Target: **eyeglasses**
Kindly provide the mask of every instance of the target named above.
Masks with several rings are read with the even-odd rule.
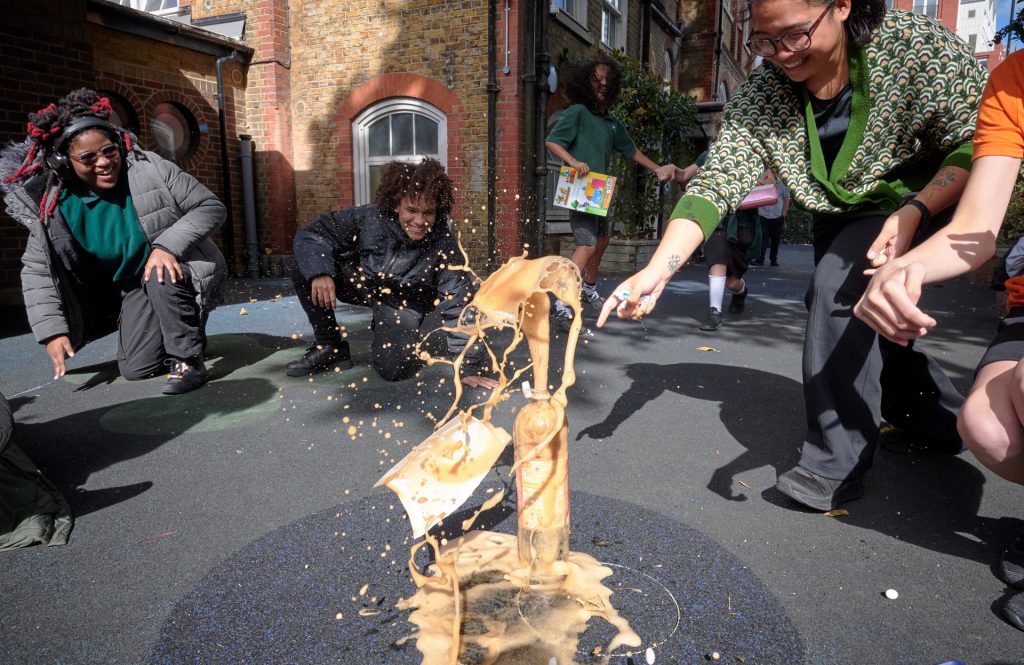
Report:
[[[756,56],[773,57],[778,51],[777,45],[781,44],[786,50],[794,53],[806,50],[811,46],[811,35],[821,22],[825,16],[833,7],[834,2],[830,2],[819,16],[808,29],[791,32],[777,38],[750,39],[746,44]]]
[[[77,155],[69,155],[72,159],[86,166],[92,166],[96,164],[100,155],[109,160],[113,160],[115,157],[120,155],[120,150],[118,146],[113,144],[109,144],[100,148],[96,151],[90,151],[81,153]]]

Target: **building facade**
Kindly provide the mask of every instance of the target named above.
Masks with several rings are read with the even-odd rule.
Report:
[[[1002,43],[994,42],[995,37],[997,16],[996,0],[890,0],[890,7],[920,13],[937,20],[945,27],[969,44],[977,57],[991,71],[1006,58]]]

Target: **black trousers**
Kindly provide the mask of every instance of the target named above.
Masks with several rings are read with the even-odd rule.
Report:
[[[803,354],[803,382],[808,429],[799,464],[825,478],[838,479],[859,475],[871,466],[882,418],[922,439],[958,442],[956,415],[964,400],[939,367],[924,353],[886,341],[853,315],[852,309],[863,293],[870,278],[862,274],[868,266],[866,252],[884,224],[884,216],[850,220],[820,216],[813,223],[816,268],[807,295],[808,316]]]
[[[781,216],[776,218],[767,218],[759,216],[758,218],[762,233],[762,245],[761,260],[763,263],[766,253],[769,254],[770,260],[774,262],[778,257],[779,248],[781,241],[783,228],[785,219]]]
[[[335,282],[337,299],[348,304],[370,307],[373,313],[372,326],[373,333],[372,350],[374,368],[386,381],[396,381],[411,377],[423,367],[424,363],[416,354],[416,347],[422,336],[420,330],[424,318],[433,308],[436,291],[410,292],[391,287],[387,291],[349,264],[338,264]],[[311,297],[311,284],[295,266],[292,277],[296,293],[313,329],[316,341],[323,344],[336,344],[342,342],[334,310],[316,305]]]
[[[121,375],[128,380],[144,379],[164,372],[165,361],[169,358],[188,360],[202,355],[205,338],[204,326],[190,275],[186,270],[184,277],[173,284],[167,277],[162,284],[153,277],[149,282],[141,281],[138,287],[123,291],[112,289],[105,293],[93,294],[90,299],[92,306],[82,306],[85,323],[85,341],[91,341],[118,330],[117,361]]]

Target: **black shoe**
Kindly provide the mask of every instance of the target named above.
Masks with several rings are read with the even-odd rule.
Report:
[[[778,261],[776,259],[772,259],[769,264],[773,267],[778,267],[779,265]]]
[[[882,448],[893,453],[907,455],[959,455],[964,449],[962,442],[953,442],[934,439],[929,440],[910,433],[901,428],[893,427],[880,433],[878,441]]]
[[[763,258],[756,258],[749,261],[750,266],[751,265],[758,266],[763,266],[765,263]]]
[[[354,366],[350,354],[349,345],[345,340],[338,344],[324,343],[326,344],[316,343],[309,347],[301,359],[287,364],[285,374],[292,377],[307,376],[326,371],[336,367],[340,370],[347,370]]]
[[[717,330],[721,325],[722,320],[721,316],[721,312],[718,308],[711,307],[708,311],[705,320],[699,327],[700,330],[707,331]]]
[[[201,357],[188,360],[172,359],[168,361],[172,368],[167,376],[166,384],[161,392],[166,395],[183,394],[194,390],[205,384],[209,379],[209,374]]]
[[[778,477],[776,489],[795,501],[816,510],[829,511],[848,501],[858,498],[863,494],[863,477],[854,477],[843,480],[825,478],[800,466],[796,467]]]
[[[1021,534],[1000,557],[996,567],[1001,579],[1009,585],[1013,587],[1024,591],[1024,534]]]
[[[1024,590],[1009,598],[1002,610],[1003,616],[1007,622],[1019,630],[1024,631]]]
[[[730,302],[728,309],[729,313],[737,314],[743,312],[745,307],[745,301],[748,294],[748,289],[745,285],[743,289],[740,293],[733,293]]]
[[[585,290],[581,295],[581,303],[584,305],[589,305],[599,310],[604,306],[605,298],[599,295],[596,290],[588,294]]]

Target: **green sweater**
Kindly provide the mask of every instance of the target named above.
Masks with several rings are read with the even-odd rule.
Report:
[[[581,104],[574,104],[563,111],[556,124],[545,140],[555,143],[566,149],[575,160],[587,163],[591,171],[607,174],[615,152],[622,154],[626,159],[631,159],[637,150],[624,125],[621,121],[610,114],[597,115]]]
[[[970,168],[974,127],[987,74],[966,44],[936,22],[921,15],[890,9],[870,43],[861,48],[851,46],[849,65],[853,94],[850,124],[843,144],[829,172],[824,162],[809,98],[803,86],[790,81],[776,65],[766,61],[755,70],[726,105],[722,125],[706,161],[674,209],[672,217],[696,220],[707,237],[725,215],[737,206],[765,168],[770,168],[789,185],[794,203],[810,211],[853,217],[892,213],[899,205],[903,194],[922,189],[942,166]]]

